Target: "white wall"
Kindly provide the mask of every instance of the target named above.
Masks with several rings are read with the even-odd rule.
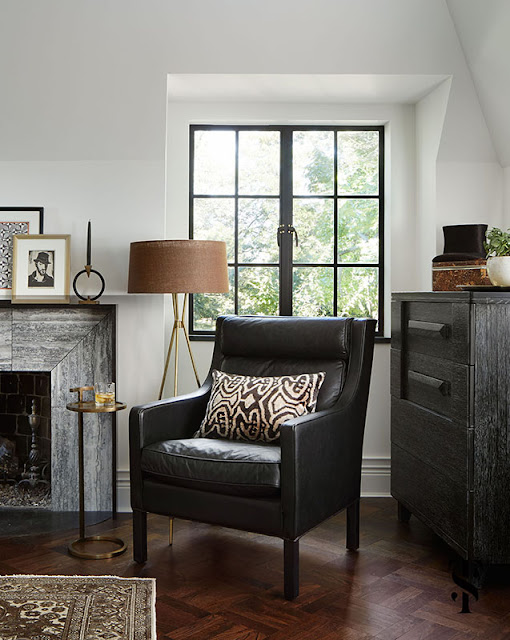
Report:
[[[431,260],[436,255],[435,250],[437,222],[437,208],[436,187],[437,159],[451,87],[451,80],[449,78],[416,104],[416,231],[415,244],[418,258],[417,263],[417,278],[413,284],[422,290],[430,290],[432,281]]]
[[[500,227],[503,223],[503,171],[498,163],[443,163],[438,163],[437,180],[437,217],[443,225],[481,223]],[[442,253],[443,247],[443,237],[442,230],[438,226],[437,231],[436,247],[437,253]]]
[[[510,166],[510,128],[508,124],[508,114],[510,110],[510,41],[508,37],[508,27],[510,23],[510,3],[506,0],[446,0],[450,11],[473,77],[475,86],[498,156],[500,164],[504,167]]]
[[[510,227],[510,167],[506,167],[503,172],[503,212],[501,225],[504,230]]]
[[[109,293],[119,304],[118,361],[119,395],[130,405],[155,398],[162,367],[164,336],[163,301],[155,296],[126,296],[126,285],[129,241],[184,235],[182,221],[187,219],[187,205],[165,219],[166,82],[168,73],[401,74],[439,74],[452,76],[452,85],[439,153],[440,162],[494,163],[493,149],[445,0],[251,0],[144,0],[109,0],[100,3],[87,0],[0,0],[0,188],[2,206],[45,206],[45,232],[72,233],[72,274],[82,267],[87,219],[93,219],[93,262],[105,275]],[[410,260],[405,271],[392,265],[393,288],[419,288],[418,274],[426,258],[415,251],[414,169],[413,162],[403,168],[409,178],[392,191],[391,213],[395,222],[391,263]],[[369,451],[383,452],[388,440],[387,411],[384,407],[382,421],[372,410],[366,443]],[[127,497],[127,411],[119,415],[119,465],[123,500]],[[381,395],[389,374],[380,354],[388,347],[377,347],[375,385]],[[437,180],[443,202],[455,203],[455,187]],[[472,194],[473,202],[480,202],[497,178],[489,177]],[[210,345],[195,344],[202,363]],[[443,222],[440,217],[430,222],[434,230]],[[463,214],[460,205],[453,214],[460,219]]]

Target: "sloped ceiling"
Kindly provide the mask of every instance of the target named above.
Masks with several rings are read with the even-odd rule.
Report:
[[[500,162],[503,167],[510,167],[510,2],[506,0],[446,0],[451,15],[472,76],[483,112]]]

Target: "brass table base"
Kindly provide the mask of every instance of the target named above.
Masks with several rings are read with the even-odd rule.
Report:
[[[79,558],[90,559],[108,559],[119,555],[125,552],[127,548],[127,546],[121,539],[107,536],[92,536],[88,537],[80,538],[68,545],[68,550],[71,555]],[[83,543],[88,543],[91,542],[110,542],[119,546],[119,548],[109,552],[99,553],[92,553],[76,549],[75,545]]]

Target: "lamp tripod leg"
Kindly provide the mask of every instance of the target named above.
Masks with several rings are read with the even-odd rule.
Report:
[[[174,368],[174,396],[177,396],[178,388],[178,368],[179,346],[179,328],[183,329],[184,334],[193,369],[197,384],[200,387],[200,381],[196,365],[192,351],[189,337],[184,320],[188,298],[188,294],[185,293],[182,311],[183,312],[179,313],[178,294],[173,293],[172,300],[174,316],[174,323],[169,346],[166,358],[164,371],[158,399],[161,400],[163,393],[170,360],[171,353],[175,341]]]
[[[185,325],[184,321],[184,317],[188,295],[187,293],[185,296],[181,321],[181,325],[183,329],[191,361],[196,380],[198,388],[200,385],[200,381],[197,370],[195,361],[193,355],[189,338],[188,332]]]
[[[173,531],[174,519],[171,515],[169,518],[169,545],[170,547],[173,543]]]
[[[172,349],[173,343],[177,332],[177,328],[175,322],[172,330],[170,342],[167,354],[164,371],[160,389],[158,399],[161,401],[164,388],[166,378]]]
[[[178,367],[179,345],[179,333],[178,329],[182,323],[179,317],[178,308],[178,301],[177,294],[172,294],[174,311],[175,324],[176,328],[175,341],[175,350],[174,373],[174,397],[178,396],[177,395],[178,387]]]

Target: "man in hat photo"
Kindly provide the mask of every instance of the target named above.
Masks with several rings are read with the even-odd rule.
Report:
[[[30,251],[29,260],[34,263],[35,269],[28,277],[28,287],[54,287],[54,279],[48,272],[53,266],[53,251],[39,251],[41,252],[34,251]]]

